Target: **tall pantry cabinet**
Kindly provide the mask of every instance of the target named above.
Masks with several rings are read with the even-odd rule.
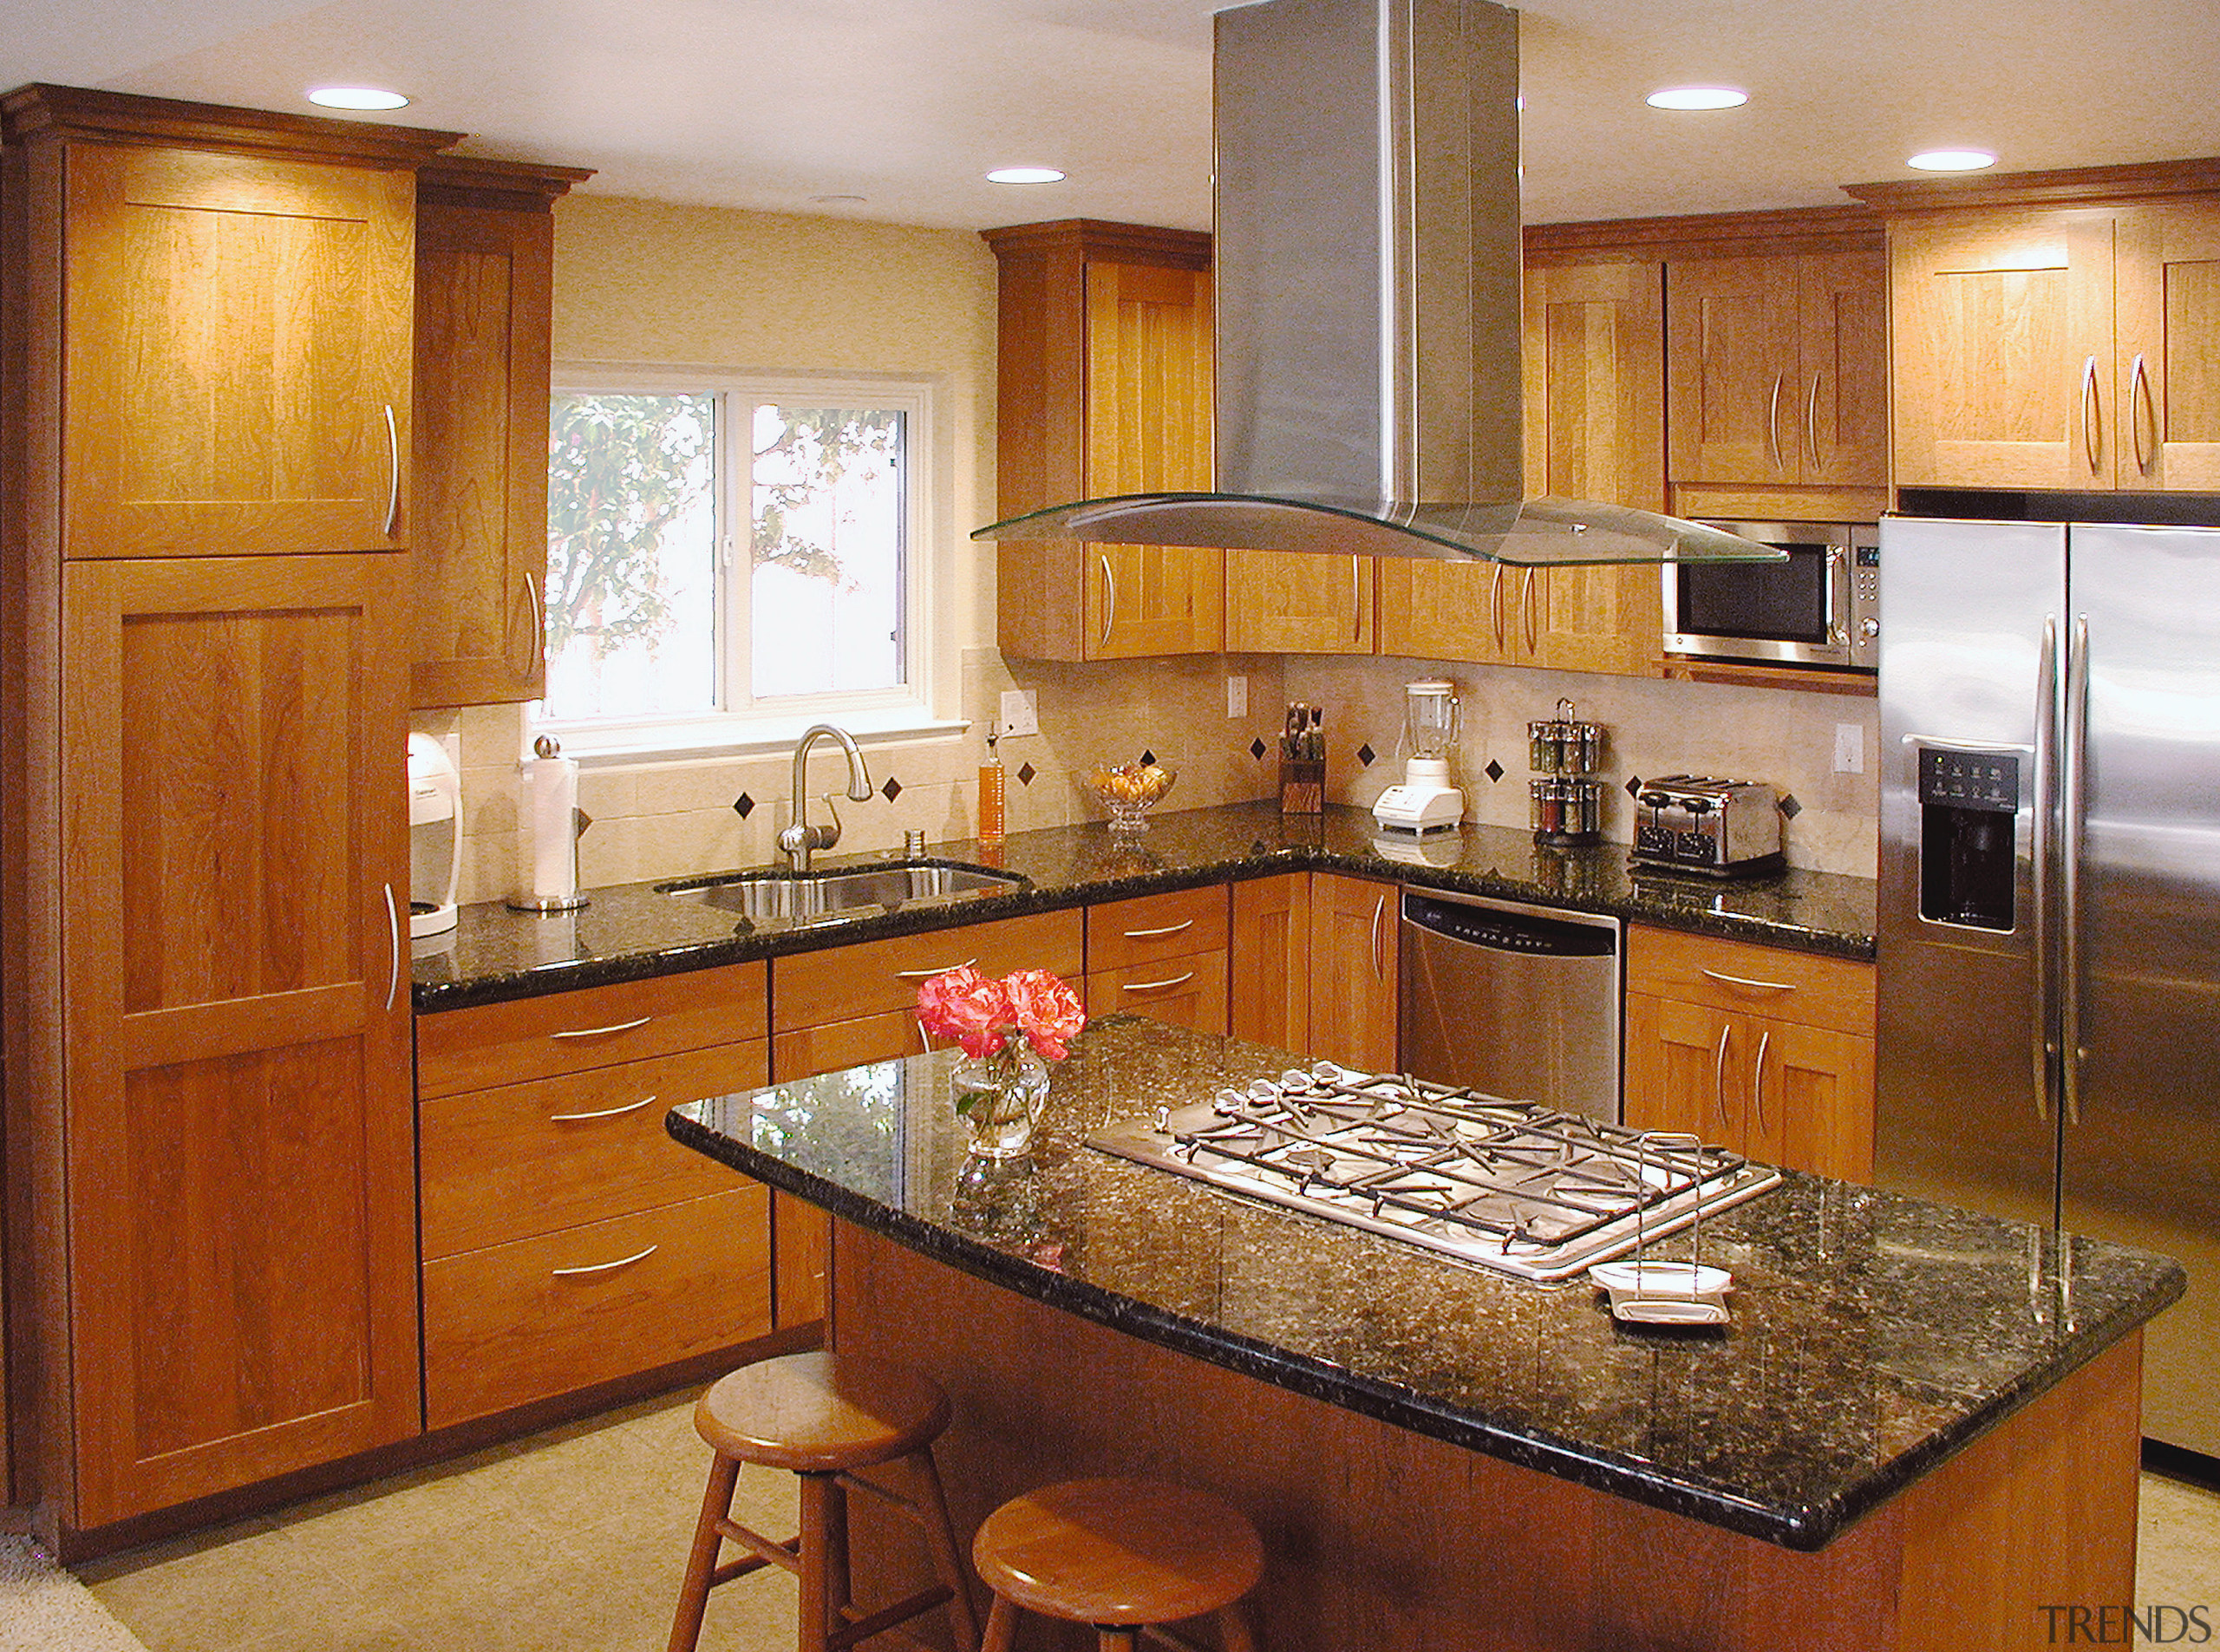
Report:
[[[36,1501],[49,1531],[93,1528],[412,1434],[421,1429],[402,747],[405,734],[414,167],[457,136],[33,86],[0,102],[5,218],[4,817],[9,1299],[16,1501]]]

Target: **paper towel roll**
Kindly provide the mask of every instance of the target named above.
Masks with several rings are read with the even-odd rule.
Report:
[[[578,768],[575,760],[557,754],[536,756],[521,764],[530,848],[528,892],[538,900],[567,900],[576,894],[576,815]]]

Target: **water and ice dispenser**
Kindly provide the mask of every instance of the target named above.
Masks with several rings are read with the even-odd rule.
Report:
[[[1917,753],[1920,814],[1920,916],[1930,922],[2005,932],[2015,929],[2015,826],[2021,796],[2021,754],[2005,751],[1981,752],[1922,747]]]

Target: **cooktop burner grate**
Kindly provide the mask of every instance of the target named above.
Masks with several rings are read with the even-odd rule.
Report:
[[[1109,1126],[1089,1138],[1090,1146],[1224,1188],[1423,1245],[1457,1258],[1537,1280],[1560,1280],[1633,1249],[1639,1231],[1654,1239],[1777,1185],[1779,1173],[1719,1148],[1661,1150],[1629,1127],[1547,1107],[1398,1075],[1355,1074],[1325,1061],[1219,1093],[1214,1100]]]

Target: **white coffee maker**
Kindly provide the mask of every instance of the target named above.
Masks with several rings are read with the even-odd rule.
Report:
[[[455,928],[458,921],[457,897],[461,857],[459,774],[440,741],[426,733],[411,732],[407,741],[411,875],[408,929],[412,939],[442,934]]]
[[[1450,756],[1459,735],[1461,712],[1454,682],[1442,679],[1427,679],[1407,683],[1403,745],[1407,753],[1403,781],[1383,791],[1372,810],[1378,826],[1385,830],[1422,833],[1453,827],[1463,819],[1464,801],[1461,790],[1450,784]]]

